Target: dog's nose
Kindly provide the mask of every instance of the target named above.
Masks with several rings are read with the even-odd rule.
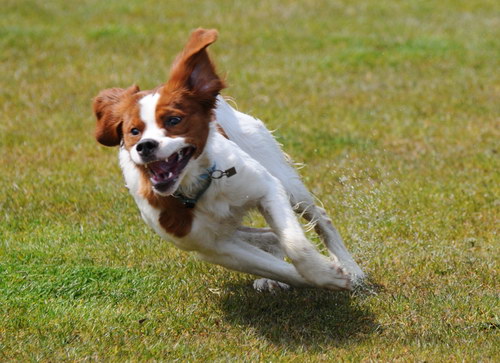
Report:
[[[139,155],[144,158],[151,156],[155,151],[158,147],[159,143],[157,141],[150,139],[144,139],[146,140],[142,140],[136,145],[136,149]]]

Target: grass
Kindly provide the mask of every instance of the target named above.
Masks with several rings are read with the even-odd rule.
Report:
[[[498,41],[499,7],[496,1],[270,1],[60,1],[5,0],[0,17],[0,110],[0,361],[136,360],[385,361],[497,361],[499,357],[499,312],[498,239],[500,47]],[[221,37],[211,50],[230,87],[225,93],[236,99],[239,109],[263,119],[295,161],[306,164],[300,171],[306,183],[328,209],[347,244],[378,287],[375,293],[337,293],[315,290],[298,290],[272,295],[253,292],[250,277],[199,262],[158,237],[145,226],[123,185],[114,150],[98,146],[92,136],[94,123],[90,99],[103,88],[136,84],[149,89],[165,80],[170,63],[193,27],[217,27]]]

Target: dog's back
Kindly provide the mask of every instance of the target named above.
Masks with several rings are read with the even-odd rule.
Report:
[[[218,124],[220,124],[231,141],[235,143],[244,151],[266,168],[270,174],[279,179],[289,194],[292,204],[299,200],[310,199],[312,205],[313,201],[308,192],[303,186],[298,175],[291,165],[285,153],[284,154],[279,145],[262,121],[251,116],[238,111],[233,108],[219,95],[215,113]]]

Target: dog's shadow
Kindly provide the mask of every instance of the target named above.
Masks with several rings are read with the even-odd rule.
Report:
[[[227,285],[220,301],[224,317],[231,324],[248,328],[274,344],[292,349],[297,348],[317,349],[321,350],[333,346],[341,346],[354,341],[360,341],[375,333],[379,328],[375,321],[374,316],[363,304],[364,296],[347,292],[336,292],[314,289],[295,289],[274,294],[268,293],[259,293],[248,287],[248,284]]]

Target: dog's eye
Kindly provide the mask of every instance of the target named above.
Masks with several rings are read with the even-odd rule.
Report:
[[[132,135],[136,136],[140,134],[140,130],[136,128],[132,128],[130,132]]]
[[[164,124],[166,127],[170,126],[174,126],[178,124],[182,121],[182,118],[177,116],[170,116],[165,119]]]

